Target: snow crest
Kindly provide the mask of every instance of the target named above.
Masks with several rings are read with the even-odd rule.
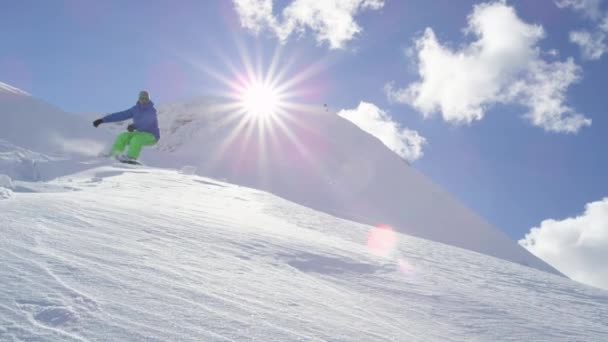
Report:
[[[13,95],[21,95],[30,96],[30,94],[26,92],[15,87],[14,87],[2,82],[0,82],[0,93],[5,93]]]
[[[0,174],[0,188],[13,189],[14,189],[14,185],[11,178],[7,175],[3,174]]]

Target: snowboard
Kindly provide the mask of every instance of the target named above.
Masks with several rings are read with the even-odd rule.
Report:
[[[114,159],[119,162],[123,164],[135,165],[144,166],[144,165],[141,161],[124,158],[123,156],[119,155],[113,156],[111,153],[107,152],[102,152],[97,155],[101,158]]]
[[[135,160],[126,160],[116,159],[120,162],[124,164],[137,165],[141,166],[144,165],[140,162]]]
[[[117,161],[118,161],[124,164],[137,165],[143,165],[140,161],[131,159],[120,155],[119,155],[115,157]]]
[[[116,155],[118,156],[114,156],[114,159],[119,162],[123,164],[136,165],[142,166],[144,164],[137,160],[130,159],[122,156],[123,155]],[[109,157],[111,158],[112,156],[110,155]]]

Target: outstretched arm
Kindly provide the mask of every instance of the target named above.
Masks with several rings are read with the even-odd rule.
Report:
[[[108,115],[103,118],[103,122],[114,122],[123,121],[129,119],[133,117],[133,115],[132,111],[133,107],[130,108],[124,111],[113,113]]]

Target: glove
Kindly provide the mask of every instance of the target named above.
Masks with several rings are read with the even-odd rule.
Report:
[[[136,130],[136,128],[134,124],[130,124],[127,126],[127,130],[130,132],[134,132],[132,131]]]
[[[98,119],[93,122],[94,127],[97,127],[104,122],[103,119]]]

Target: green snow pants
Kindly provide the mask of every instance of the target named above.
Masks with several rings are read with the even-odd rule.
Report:
[[[131,132],[125,132],[119,135],[116,139],[114,144],[112,148],[112,155],[118,155],[122,153],[127,145],[129,146],[127,156],[134,159],[138,158],[143,146],[153,145],[157,143],[155,136],[150,133],[146,132],[136,131]]]

